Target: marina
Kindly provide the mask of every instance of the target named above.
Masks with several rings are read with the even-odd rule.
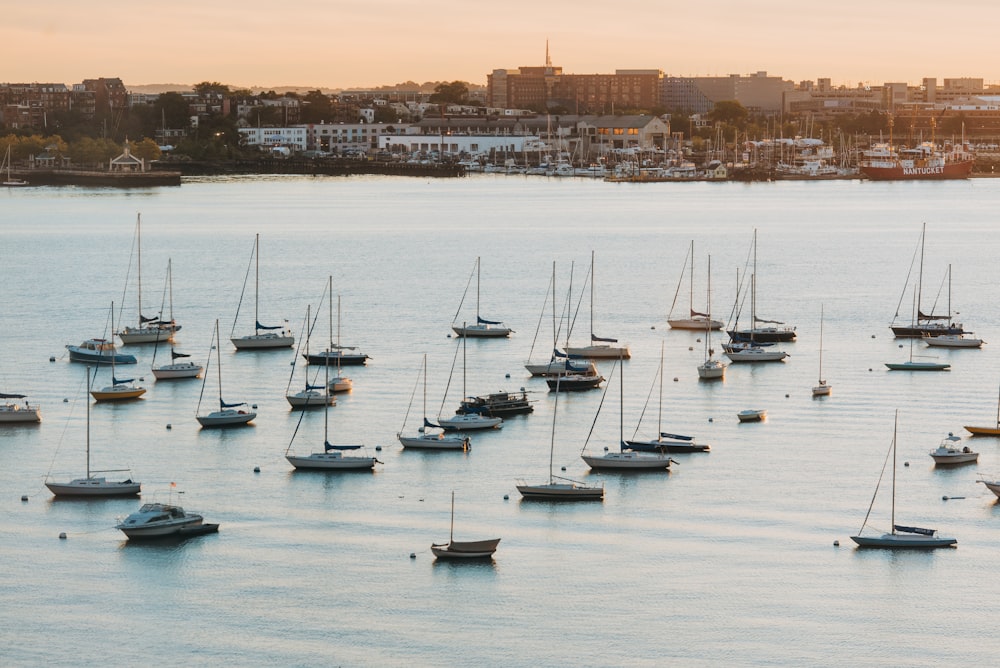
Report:
[[[462,179],[282,176],[187,178],[179,189],[19,188],[5,193],[0,275],[8,286],[29,276],[33,290],[11,290],[0,314],[0,390],[44,408],[44,422],[0,424],[1,550],[11,586],[0,588],[10,665],[135,661],[134,649],[112,641],[126,627],[149,655],[244,665],[430,665],[452,650],[460,628],[464,665],[816,665],[834,661],[914,665],[967,664],[1000,648],[983,603],[998,593],[1000,501],[978,478],[1000,479],[1000,439],[975,437],[976,464],[938,468],[928,453],[949,431],[971,440],[962,426],[996,422],[1000,371],[993,349],[935,349],[948,374],[899,373],[884,366],[911,353],[889,328],[923,222],[927,223],[926,277],[941,277],[951,263],[963,323],[988,342],[1000,338],[995,220],[997,179],[914,182],[843,180],[760,183],[627,183],[472,174]],[[152,382],[153,343],[117,346],[138,362],[126,368],[147,390],[140,401],[91,403],[99,462],[128,468],[142,484],[141,498],[55,501],[42,480],[78,478],[86,462],[84,364],[72,363],[65,345],[91,337],[109,344],[108,303],[121,299],[137,212],[141,212],[143,267],[173,267],[175,345],[202,364],[208,381]],[[313,345],[322,349],[332,337],[321,284],[329,277],[345,304],[342,338],[366,355],[352,370],[353,388],[321,411],[293,411],[284,396],[295,348],[239,352],[225,339],[236,314],[251,247],[261,235],[259,313],[272,320],[324,309]],[[712,318],[734,327],[729,311],[754,229],[760,238],[759,273],[766,278],[766,309],[796,326],[781,364],[732,364],[721,380],[699,381],[709,330],[670,329],[667,314],[692,239],[698,252],[696,308],[704,307],[707,256],[711,254]],[[594,360],[601,376],[620,363],[628,377],[585,392],[554,392],[524,367],[555,261],[559,341],[582,297],[575,333],[610,333],[629,344],[630,360]],[[906,523],[939,528],[960,541],[956,549],[893,553],[852,544],[894,437],[899,461],[896,495]],[[416,434],[423,416],[452,415],[462,399],[502,392],[530,402],[532,411],[473,434],[474,447],[449,454],[402,447],[396,433]],[[591,449],[617,448],[621,428],[638,426],[646,402],[644,440],[693,434],[711,453],[672,452],[670,469],[647,475],[590,469],[579,455],[591,429]],[[131,541],[116,527],[143,504],[187,507],[225,528],[175,542]],[[304,454],[332,444],[361,444],[380,464],[357,474],[297,471],[285,454],[296,428]],[[508,338],[459,338],[450,325],[476,258],[482,258],[483,313],[513,330]],[[504,538],[493,559],[435,560],[429,544],[444,539],[454,489],[458,539]],[[600,489],[603,499],[585,503],[526,502],[517,490],[520,479],[538,488],[548,477],[550,451],[553,477]],[[203,413],[239,399],[257,417],[242,429],[201,429],[196,416],[201,392]],[[584,270],[596,248],[600,274],[593,325]],[[963,633],[927,637],[944,608]],[[812,399],[818,369],[837,389],[820,401]],[[742,426],[736,416],[747,408],[767,410],[767,420]],[[889,531],[887,510],[868,521],[874,534]],[[564,308],[574,261],[573,309]],[[553,340],[549,315],[538,340]],[[636,616],[649,620],[648,633],[636,631]],[[927,281],[928,310],[938,288]],[[161,341],[157,362],[171,350]]]

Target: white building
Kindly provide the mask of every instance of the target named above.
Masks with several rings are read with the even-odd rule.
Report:
[[[293,152],[307,151],[307,131],[305,126],[295,126],[282,128],[267,127],[253,128],[242,128],[238,129],[244,144],[248,146],[260,146],[265,148],[284,147],[289,149]]]
[[[420,134],[384,135],[379,138],[378,148],[392,152],[407,152],[411,153],[428,152],[457,155],[463,153],[474,155],[484,155],[494,151],[512,153],[524,153],[525,151],[536,150],[540,140],[537,135],[487,135],[465,134],[442,134]]]

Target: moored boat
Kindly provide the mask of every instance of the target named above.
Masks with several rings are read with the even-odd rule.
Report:
[[[202,515],[185,511],[182,507],[170,504],[156,503],[148,503],[141,506],[139,510],[129,515],[114,528],[120,530],[130,539],[138,539],[159,538],[178,535],[183,529],[202,524],[203,519]]]
[[[26,395],[10,393],[0,393],[0,400],[4,400],[0,405],[0,424],[7,423],[15,423],[32,422],[37,423],[41,421],[40,407],[27,401]],[[18,400],[25,399],[23,404],[10,400]]]
[[[976,462],[980,454],[967,446],[960,446],[961,438],[950,433],[942,441],[937,448],[929,452],[936,465],[953,465]]]

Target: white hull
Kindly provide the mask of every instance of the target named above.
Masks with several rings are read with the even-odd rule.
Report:
[[[984,341],[980,339],[972,338],[965,338],[961,335],[942,335],[924,338],[925,343],[931,347],[960,348],[979,348],[983,345]]]
[[[377,460],[373,457],[354,457],[344,456],[339,452],[327,452],[325,453],[313,453],[306,456],[286,455],[286,459],[296,470],[358,470],[373,469]]]
[[[709,380],[720,379],[724,378],[726,366],[722,361],[712,360],[698,366],[699,379]]]
[[[142,506],[138,512],[131,514],[115,527],[120,530],[129,538],[156,538],[177,534],[187,527],[201,525],[203,521],[203,516],[193,513],[186,513],[181,507],[164,504],[150,503]]]
[[[502,427],[503,418],[493,417],[489,417],[476,414],[463,414],[444,419],[439,419],[438,424],[443,428],[449,430],[477,430],[498,428]]]
[[[931,453],[931,456],[935,463],[941,465],[952,465],[976,462],[978,459],[979,453],[964,453],[939,455]]]
[[[336,398],[326,392],[311,390],[308,390],[289,395],[286,395],[286,399],[292,408],[318,408],[327,405],[336,405]]]
[[[703,331],[707,329],[714,330],[721,330],[724,324],[720,321],[695,318],[689,319],[669,319],[668,323],[671,328],[678,329]]]
[[[115,496],[134,496],[140,494],[140,483],[129,481],[108,481],[104,478],[91,477],[72,480],[66,483],[45,482],[46,487],[56,496],[102,497]]]
[[[397,434],[397,438],[404,448],[431,450],[458,450],[465,451],[469,450],[471,443],[469,437],[459,437],[454,435],[436,434],[425,434],[427,433],[416,436],[404,436],[401,434]]]
[[[738,418],[740,422],[752,422],[761,421],[766,418],[766,410],[745,410],[738,413]]]
[[[586,358],[597,359],[630,359],[631,355],[628,345],[623,347],[606,345],[589,345],[591,346],[573,347],[566,347],[567,354]]]
[[[828,385],[825,381],[820,381],[820,384],[812,388],[812,395],[815,397],[823,396],[827,396],[831,394],[832,386]]]
[[[203,520],[200,516],[189,516],[184,521],[180,521],[168,523],[162,525],[137,528],[124,527],[121,525],[117,526],[129,539],[154,538],[169,536],[180,533],[182,529],[195,525],[201,525]]]
[[[245,425],[254,419],[258,415],[254,412],[241,411],[230,409],[218,411],[201,416],[197,416],[198,422],[204,427],[220,427],[241,425]]]
[[[352,379],[345,377],[335,377],[328,382],[328,391],[337,393],[342,392],[350,392],[353,388],[353,383]]]
[[[528,362],[524,365],[526,369],[532,376],[541,377],[552,377],[560,375],[579,375],[584,374],[597,375],[597,369],[593,362],[586,360],[574,360],[568,369],[566,360],[554,360],[547,363],[532,364]]]
[[[460,337],[479,338],[498,338],[509,337],[513,330],[504,326],[496,325],[468,325],[464,327],[460,326],[451,326],[456,335]]]
[[[536,485],[518,484],[517,488],[524,499],[562,500],[604,500],[604,488],[586,486],[575,483],[559,483],[553,482]]]
[[[294,337],[289,335],[269,334],[261,334],[259,335],[250,335],[242,337],[233,337],[230,339],[237,350],[251,350],[285,348],[294,346]]]
[[[745,347],[741,348],[735,348],[724,353],[732,362],[747,362],[751,363],[758,362],[782,361],[789,355],[784,352],[768,348],[750,347]]]
[[[983,484],[1000,499],[1000,481],[995,481],[979,480],[975,482]]]
[[[668,470],[672,461],[670,457],[658,454],[629,451],[624,452],[609,452],[602,455],[581,455],[582,459],[593,469],[604,470]]]
[[[16,404],[4,404],[0,406],[0,424],[5,423],[21,423],[28,422],[37,423],[41,421],[40,408],[34,405],[23,406]]]
[[[191,378],[198,378],[203,371],[203,367],[193,363],[181,363],[179,364],[172,364],[154,368],[151,370],[155,378],[159,380]]]
[[[852,536],[851,538],[859,547],[870,547],[896,549],[928,549],[953,546],[957,544],[957,539],[916,534],[894,534],[888,533],[877,537],[865,536]]]
[[[144,344],[171,341],[175,332],[182,328],[176,325],[172,327],[156,328],[133,328],[127,327],[123,330],[118,332],[118,336],[124,344]]]

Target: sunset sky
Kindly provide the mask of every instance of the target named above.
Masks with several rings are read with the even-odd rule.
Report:
[[[482,85],[492,69],[544,64],[545,44],[548,39],[553,63],[568,73],[610,73],[617,69],[661,69],[669,75],[720,76],[762,71],[796,81],[828,76],[836,84],[919,82],[922,77],[981,77],[988,83],[1000,81],[997,35],[1000,31],[1000,3],[995,0],[894,0],[860,1],[765,0],[754,3],[730,0],[667,3],[650,0],[575,0],[476,2],[453,0],[300,0],[286,5],[258,0],[172,0],[164,3],[126,2],[119,0],[46,0],[36,3],[8,3],[1,28],[5,54],[0,82],[76,83],[86,78],[119,77],[128,85],[217,81],[235,87],[300,86],[338,88],[459,79]]]

